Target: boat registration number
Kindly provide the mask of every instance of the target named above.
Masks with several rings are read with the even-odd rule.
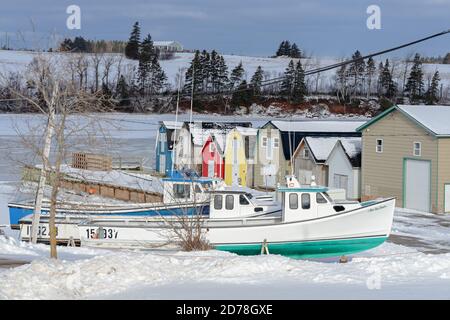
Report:
[[[50,235],[50,229],[48,225],[39,225],[38,228],[38,236],[43,237],[49,237]],[[32,225],[26,225],[25,232],[27,237],[31,235]],[[56,236],[58,236],[58,227],[56,227]]]
[[[117,239],[118,235],[118,230],[111,228],[101,228],[103,229],[95,228],[90,228],[86,229],[86,237],[89,239],[99,239],[97,238],[106,239]],[[99,234],[101,229],[103,231],[101,235]]]

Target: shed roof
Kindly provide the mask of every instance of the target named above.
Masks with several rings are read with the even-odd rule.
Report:
[[[183,122],[167,121],[161,121],[160,123],[166,127],[167,129],[172,130],[178,130],[182,128]]]
[[[297,121],[270,121],[273,125],[281,131],[296,132],[354,132],[359,127],[365,123],[365,121],[355,120],[301,120]]]
[[[400,112],[417,124],[435,136],[442,137],[450,137],[450,126],[448,120],[450,117],[450,106],[434,105],[396,105],[386,110],[363,125],[356,130],[361,131],[375,123],[387,115],[396,110]]]
[[[357,137],[361,136],[361,133],[356,131],[357,128],[363,125],[366,121],[354,120],[300,120],[298,121],[270,121],[265,124],[263,128],[271,124],[280,131],[283,153],[286,160],[290,160],[294,150],[296,150],[302,139],[306,137]]]
[[[341,143],[344,150],[350,161],[354,167],[360,167],[361,143],[361,138],[357,137],[306,137],[305,140],[314,158],[317,163],[325,163],[329,157],[336,144]]]

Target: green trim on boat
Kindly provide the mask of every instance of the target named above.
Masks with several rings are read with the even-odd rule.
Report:
[[[268,249],[270,254],[278,254],[296,259],[329,257],[345,255],[363,251],[373,248],[383,243],[388,238],[384,236],[379,237],[355,238],[349,239],[329,240],[294,242],[272,243],[267,243]],[[223,251],[227,251],[242,255],[257,255],[261,254],[262,244],[231,244],[229,245],[216,245],[215,249]]]

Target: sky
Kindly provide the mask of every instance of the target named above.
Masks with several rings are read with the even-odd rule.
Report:
[[[0,13],[0,45],[4,44],[7,38],[12,47],[44,48],[50,46],[63,37],[74,37],[80,35],[89,39],[127,40],[134,21],[140,21],[143,36],[150,33],[154,40],[177,40],[188,49],[215,49],[224,54],[267,56],[273,55],[282,39],[294,42],[307,54],[323,56],[348,57],[358,48],[363,54],[394,46],[445,30],[450,29],[450,0],[263,0],[76,0],[23,0],[7,1],[3,0]],[[450,51],[450,34],[399,52],[399,56],[417,52],[428,55],[444,55]],[[67,15],[66,10],[69,5],[78,5],[81,10],[81,30],[69,30],[66,26]],[[365,24],[369,15],[366,11],[369,5],[379,5],[381,14],[381,29],[369,30]]]

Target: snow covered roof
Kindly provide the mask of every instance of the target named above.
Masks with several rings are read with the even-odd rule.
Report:
[[[360,162],[361,148],[361,138],[355,137],[306,137],[305,140],[313,156],[318,163],[323,163],[327,160],[335,146],[339,142],[341,143],[352,165],[357,166],[358,162]]]
[[[248,136],[256,136],[258,132],[258,129],[254,128],[246,127],[237,126],[236,129],[240,133],[243,135]]]
[[[411,117],[434,133],[436,135],[450,135],[450,126],[449,122],[450,118],[450,106],[440,106],[432,105],[434,106],[424,105],[398,105],[398,108],[409,115]]]
[[[334,137],[306,137],[305,140],[307,144],[309,149],[317,162],[325,162],[339,139],[340,138]]]
[[[385,111],[364,124],[356,130],[361,131],[381,119],[388,114],[396,110],[397,110],[415,122],[433,135],[438,136],[450,136],[450,126],[449,122],[450,116],[450,106],[436,105],[396,105]]]
[[[363,125],[366,121],[346,120],[302,120],[298,121],[270,121],[273,125],[281,131],[294,132],[355,132],[357,128]]]
[[[362,138],[341,138],[339,140],[353,167],[360,167],[361,165]]]
[[[251,126],[251,123],[244,122],[240,123],[226,122],[214,122],[216,123],[208,122],[195,122],[190,124],[186,122],[186,124],[190,129],[190,131],[194,145],[203,146],[207,140],[210,135],[214,135],[221,147],[223,152],[225,143],[225,137],[228,132],[235,128],[239,127],[244,133],[248,128],[245,126]]]
[[[154,46],[169,46],[175,44],[179,45],[180,44],[176,41],[155,41],[153,42]]]
[[[167,121],[163,121],[161,122],[167,129],[178,130],[182,128],[183,122]]]

